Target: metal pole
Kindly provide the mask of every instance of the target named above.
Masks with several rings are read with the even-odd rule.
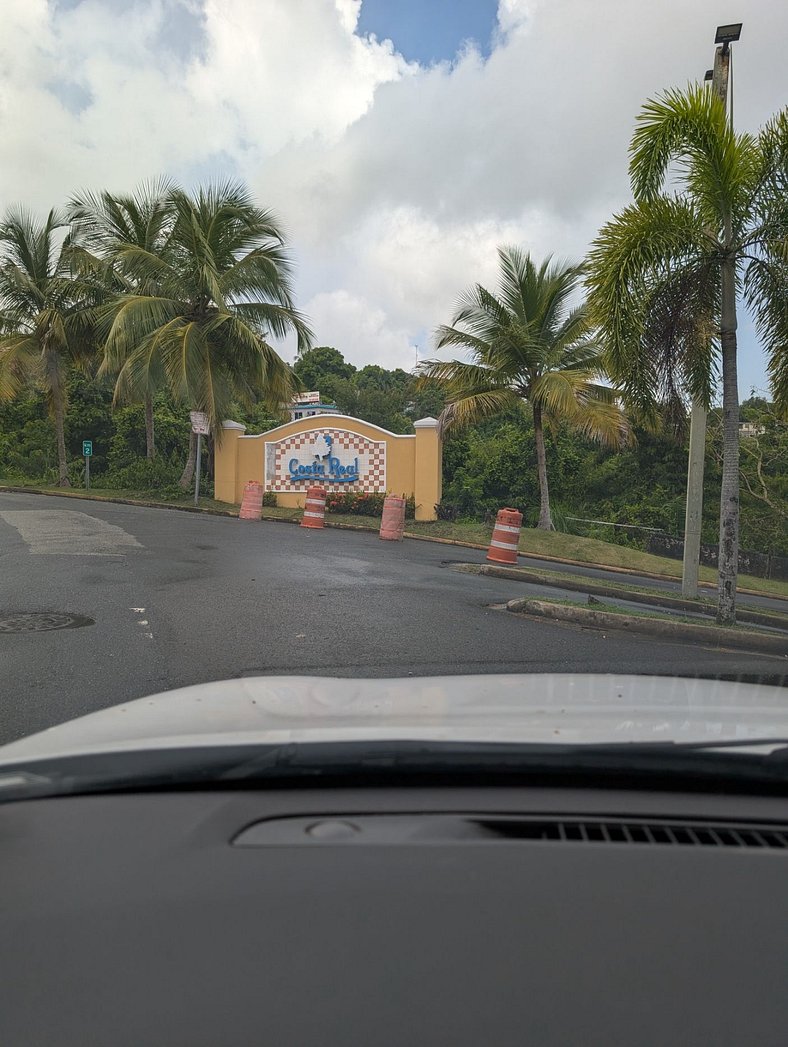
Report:
[[[695,599],[698,595],[699,561],[703,503],[703,493],[707,412],[700,403],[694,403],[691,410],[683,561],[682,582],[682,596]],[[730,50],[728,44],[716,48],[712,82],[712,90],[726,106],[727,97]]]
[[[197,439],[196,461],[195,482],[194,505],[198,506],[200,482],[201,447],[201,433],[197,432]]]
[[[85,482],[86,490],[90,490],[90,456],[85,456]]]

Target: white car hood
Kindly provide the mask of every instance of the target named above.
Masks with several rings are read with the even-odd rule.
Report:
[[[196,685],[110,707],[0,747],[0,769],[22,761],[58,756],[192,746],[384,740],[574,743],[669,741],[696,742],[788,737],[788,691],[777,687],[685,678],[626,675],[533,674],[529,675],[484,675],[386,679],[306,677],[257,677]]]

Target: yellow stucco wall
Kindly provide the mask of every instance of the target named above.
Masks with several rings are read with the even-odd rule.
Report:
[[[440,436],[435,419],[426,419],[416,423],[416,435],[394,434],[362,420],[340,415],[323,415],[290,422],[260,435],[246,435],[244,427],[234,422],[223,422],[222,442],[216,451],[215,495],[218,500],[241,504],[245,483],[252,480],[265,484],[265,445],[293,436],[329,428],[345,430],[386,446],[386,487],[388,492],[416,498],[416,519],[435,519],[434,505],[440,500],[442,457]],[[298,492],[276,492],[277,504],[287,507],[303,507],[307,484]],[[363,490],[363,476],[359,486]]]

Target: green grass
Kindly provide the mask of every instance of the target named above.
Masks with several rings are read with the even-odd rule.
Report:
[[[601,565],[658,575],[667,579],[681,579],[682,562],[594,539],[556,532],[526,528],[521,531],[519,549],[524,554],[573,560],[590,565]],[[405,520],[405,530],[409,533],[487,546],[492,533],[492,525],[473,521],[425,521]],[[135,501],[156,502],[187,506],[192,504],[192,496],[169,494],[153,491],[115,490],[99,490],[90,491],[90,497],[102,499],[122,498]],[[788,582],[774,579],[764,579],[742,574],[739,578],[739,587],[788,599]],[[326,519],[332,524],[366,528],[378,531],[381,518],[347,514],[329,514]],[[263,515],[265,519],[291,520],[300,518],[302,510],[264,506]],[[201,497],[199,507],[223,510],[237,514],[238,506]],[[712,568],[700,567],[701,581],[716,583],[718,573]],[[66,495],[85,497],[84,489],[72,488],[65,491]],[[61,488],[36,486],[35,489],[64,494]],[[712,590],[706,590],[707,598],[712,598]],[[23,486],[15,483],[10,486]]]
[[[536,556],[558,557],[588,564],[604,565],[657,575],[667,578],[681,579],[682,562],[646,553],[629,547],[616,545],[599,540],[557,532],[549,532],[530,528],[521,530],[519,548],[520,552]],[[485,545],[489,542],[493,526],[470,521],[449,522],[445,521],[426,522],[406,521],[406,531],[413,533],[426,534]],[[739,587],[788,598],[788,582],[772,579],[764,579],[742,574],[739,578]],[[714,568],[700,567],[700,580],[716,583],[718,574]]]

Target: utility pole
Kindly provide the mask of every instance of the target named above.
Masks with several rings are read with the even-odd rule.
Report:
[[[698,592],[699,562],[703,504],[703,494],[707,413],[702,404],[694,402],[691,409],[684,542],[682,582],[682,596],[686,598],[697,598]],[[716,42],[722,40],[715,53],[713,70],[706,73],[706,80],[711,79],[711,90],[720,99],[727,111],[727,104],[730,58],[730,42],[739,38],[741,25],[718,27]]]

